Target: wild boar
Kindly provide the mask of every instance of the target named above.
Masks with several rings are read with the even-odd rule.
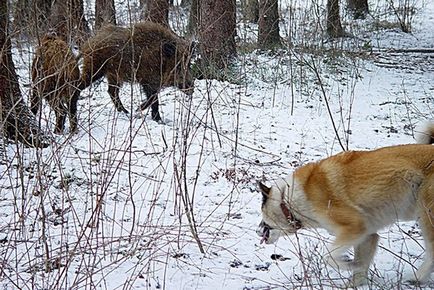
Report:
[[[108,83],[108,92],[116,108],[120,112],[128,113],[119,98],[119,89],[123,82],[138,82],[148,98],[141,104],[138,110],[143,110],[151,106],[152,120],[161,121],[159,110],[158,94],[161,88],[167,86],[176,86],[188,94],[193,93],[193,81],[189,67],[191,52],[190,43],[176,35],[167,28],[159,24],[145,21],[127,28],[111,25],[105,26],[86,42],[81,49],[83,60],[82,75],[80,89],[84,89],[97,80],[105,76]]]
[[[66,115],[69,115],[70,123],[70,131],[73,132],[77,131],[77,103],[80,93],[78,89],[80,82],[80,73],[77,61],[75,57],[67,43],[58,37],[52,34],[47,34],[42,39],[36,50],[32,65],[32,76],[33,88],[31,98],[31,111],[36,115],[44,97],[52,109],[55,113],[56,118],[55,133],[60,135],[64,130],[64,126]]]

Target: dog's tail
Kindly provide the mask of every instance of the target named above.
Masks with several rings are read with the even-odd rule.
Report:
[[[422,144],[434,144],[434,122],[426,122],[420,129],[416,129],[415,136],[417,143]]]

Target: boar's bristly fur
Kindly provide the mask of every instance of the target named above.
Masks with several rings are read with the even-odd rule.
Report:
[[[134,25],[130,28],[125,28],[108,24],[100,30],[82,46],[81,51],[83,62],[82,79],[79,89],[84,89],[97,80],[105,76],[108,82],[108,91],[115,106],[118,111],[128,113],[119,98],[119,90],[123,82],[136,82],[140,84],[148,99],[140,105],[139,110],[143,110],[151,106],[152,120],[161,121],[158,106],[158,94],[161,88],[167,86],[176,86],[188,94],[193,92],[193,81],[189,69],[189,63],[191,54],[190,43],[176,35],[164,26],[150,22],[142,22]]]
[[[41,40],[40,44],[36,50],[36,54],[33,60],[32,67],[32,75],[33,89],[31,99],[31,110],[35,115],[40,107],[44,97],[52,108],[55,112],[56,122],[54,133],[59,134],[63,133],[66,115],[69,115],[70,123],[70,131],[74,133],[77,129],[77,103],[80,92],[78,88],[80,81],[80,73],[76,59],[67,43],[56,36],[47,34]]]

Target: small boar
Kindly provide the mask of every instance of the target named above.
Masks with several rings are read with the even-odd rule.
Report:
[[[51,108],[55,111],[56,123],[54,133],[59,134],[63,133],[66,115],[69,114],[70,124],[70,131],[73,132],[77,131],[77,103],[80,93],[78,87],[80,83],[80,73],[77,61],[67,43],[55,35],[47,34],[42,39],[39,46],[36,50],[36,54],[33,60],[32,67],[32,75],[33,89],[31,97],[31,110],[35,115],[41,105],[43,97],[47,100]]]
[[[105,76],[108,82],[108,91],[115,106],[118,111],[128,113],[119,98],[119,89],[123,82],[138,82],[148,98],[141,104],[138,110],[144,110],[151,106],[152,119],[156,121],[162,121],[159,112],[158,94],[161,88],[167,86],[176,86],[188,94],[193,94],[193,82],[189,66],[191,51],[190,43],[182,39],[165,27],[159,24],[145,21],[134,25],[130,29],[112,25],[105,26],[100,30],[82,46],[81,51],[83,59],[82,77],[80,89],[84,89],[97,80]]]

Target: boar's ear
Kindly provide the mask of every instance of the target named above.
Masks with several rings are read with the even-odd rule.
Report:
[[[263,199],[262,202],[264,205],[267,200],[270,194],[271,190],[271,188],[267,186],[263,183],[260,181],[258,181],[258,186],[262,194]]]
[[[175,43],[173,42],[164,42],[162,46],[162,52],[164,56],[169,58],[174,56],[177,48]]]

